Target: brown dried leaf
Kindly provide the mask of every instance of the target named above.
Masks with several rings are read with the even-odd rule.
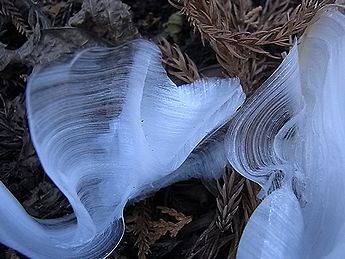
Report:
[[[51,17],[55,19],[58,14],[66,7],[67,3],[62,1],[63,2],[58,2],[52,5],[48,5],[42,8],[42,10],[46,13],[48,13]]]
[[[5,259],[18,259],[22,258],[17,254],[17,252],[11,249],[8,249],[5,254]]]
[[[61,2],[61,3],[65,4],[61,7],[56,15],[52,15],[53,19],[53,23],[54,27],[66,26],[66,25],[75,12],[78,6],[77,2],[73,0],[68,0],[65,2]]]
[[[62,28],[55,28],[40,30],[39,26],[37,25],[34,31],[23,46],[16,50],[5,49],[5,46],[0,46],[0,72],[10,63],[21,63],[30,66],[49,63],[54,61],[66,55],[71,54],[80,49],[95,46],[107,46],[107,44],[97,39],[84,30],[77,28],[68,27]]]
[[[82,5],[82,9],[70,19],[69,24],[76,27],[86,28],[92,31],[101,38],[103,38],[115,44],[119,44],[135,38],[139,36],[138,32],[132,21],[132,17],[128,6],[119,0],[85,0]]]

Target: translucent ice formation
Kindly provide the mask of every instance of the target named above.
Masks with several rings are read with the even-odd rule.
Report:
[[[244,100],[245,96],[237,79],[221,79],[213,78],[178,87],[168,78],[161,64],[160,52],[154,44],[143,40],[138,40],[116,48],[95,48],[84,50],[69,61],[51,65],[37,70],[31,75],[27,88],[27,105],[30,130],[33,142],[41,162],[46,172],[68,199],[73,208],[75,215],[63,218],[50,220],[38,220],[29,216],[4,185],[0,184],[0,242],[15,249],[32,258],[99,258],[105,256],[114,249],[122,237],[124,229],[122,214],[127,201],[137,199],[150,192],[179,180],[187,179],[191,177],[213,177],[218,176],[227,163],[224,150],[223,140],[226,132],[224,126]]]
[[[277,70],[254,96],[247,100],[232,121],[226,138],[227,156],[233,166],[243,175],[258,183],[263,187],[262,196],[267,196],[253,214],[242,236],[237,256],[240,259],[265,258],[289,258],[293,259],[316,258],[344,258],[345,254],[345,72],[345,16],[336,9],[330,8],[317,17],[304,34],[299,46],[295,46]]]

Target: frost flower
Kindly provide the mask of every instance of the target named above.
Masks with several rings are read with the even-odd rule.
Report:
[[[193,177],[212,177],[218,175],[227,163],[224,150],[223,141],[225,134],[224,128],[214,134],[215,130],[222,127],[231,117],[244,100],[244,94],[237,79],[209,79],[178,87],[168,78],[161,64],[160,52],[154,44],[143,40],[138,40],[116,48],[93,48],[82,51],[69,61],[55,64],[36,70],[30,78],[27,88],[27,106],[30,130],[33,142],[43,167],[47,174],[68,199],[74,211],[74,215],[50,220],[35,219],[29,216],[4,185],[0,184],[0,242],[15,249],[32,258],[99,258],[105,256],[114,249],[122,237],[124,229],[123,212],[126,203],[173,182]]]
[[[262,196],[268,195],[255,211],[246,227],[240,242],[237,257],[241,259],[263,258],[289,258],[293,259],[318,258],[344,258],[345,252],[345,85],[345,16],[336,9],[330,8],[317,17],[301,38],[299,46],[295,45],[279,68],[253,96],[249,98],[232,121],[226,139],[227,156],[233,167],[246,177],[258,183],[263,187]]]

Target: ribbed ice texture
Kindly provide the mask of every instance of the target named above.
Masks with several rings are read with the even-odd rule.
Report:
[[[304,34],[298,48],[295,46],[279,68],[257,93],[246,102],[232,121],[226,140],[228,150],[227,156],[233,166],[242,174],[263,186],[263,195],[268,195],[253,214],[242,236],[237,256],[240,259],[254,259],[289,258],[294,259],[345,258],[345,69],[345,16],[335,9],[329,9],[320,15]]]
[[[94,48],[85,50],[78,54],[70,61],[52,65],[38,70],[31,75],[27,88],[27,103],[30,131],[35,148],[46,173],[66,196],[73,207],[75,217],[52,220],[38,220],[31,218],[2,184],[0,190],[0,242],[34,258],[96,258],[103,257],[117,245],[123,235],[124,225],[122,217],[123,209],[128,200],[136,200],[148,193],[179,180],[195,177],[211,177],[218,176],[226,164],[223,140],[225,133],[224,129],[213,133],[227,122],[242,103],[245,97],[237,79],[219,79],[213,78],[178,87],[168,78],[161,64],[160,52],[154,44],[143,40],[138,40],[116,48]]]
[[[243,106],[230,123],[228,135],[226,142],[227,156],[233,167],[240,172],[246,177],[260,184],[268,192],[273,180],[279,184],[279,177],[281,177],[281,170],[283,167],[285,172],[290,169],[291,165],[282,158],[281,151],[274,148],[276,135],[281,131],[284,126],[292,117],[303,109],[303,98],[301,94],[297,45],[296,43],[292,50],[279,67],[272,75],[259,89],[255,94],[248,98]]]

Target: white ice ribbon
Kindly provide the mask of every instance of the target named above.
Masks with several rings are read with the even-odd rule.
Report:
[[[74,216],[51,220],[37,220],[30,217],[11,194],[4,185],[0,185],[0,242],[15,249],[32,258],[97,258],[105,256],[114,249],[122,237],[124,229],[122,214],[127,201],[137,199],[148,193],[179,180],[188,179],[192,177],[218,177],[227,163],[223,142],[226,130],[214,131],[226,124],[245,99],[238,79],[224,79],[212,78],[177,87],[168,77],[161,63],[160,51],[154,44],[143,40],[138,40],[116,48],[95,48],[84,50],[69,61],[51,65],[37,70],[31,76],[27,86],[27,103],[30,131],[35,148],[45,171],[67,198],[74,210]]]

